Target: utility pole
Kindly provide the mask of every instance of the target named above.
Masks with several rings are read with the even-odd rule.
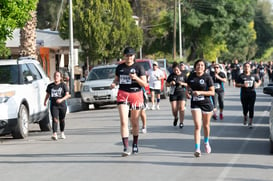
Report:
[[[177,4],[177,0],[174,0],[174,18],[173,33],[173,60],[177,59],[176,58],[176,24],[177,20],[176,16]]]
[[[181,2],[182,1],[178,0],[178,6],[179,10],[178,8],[179,12],[179,46],[180,60],[181,61],[183,57],[182,52],[183,54],[182,49],[182,32],[181,28],[182,30],[181,21]]]
[[[74,47],[73,42],[73,14],[72,7],[73,9],[72,4],[72,0],[69,0],[69,30],[70,34],[69,38],[70,46],[69,61],[70,77],[70,91],[71,97],[74,97],[74,56],[73,58],[74,54],[73,51]]]

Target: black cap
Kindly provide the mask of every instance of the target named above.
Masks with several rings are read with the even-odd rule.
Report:
[[[124,54],[127,55],[131,55],[135,54],[135,50],[131,47],[126,47],[124,50]]]

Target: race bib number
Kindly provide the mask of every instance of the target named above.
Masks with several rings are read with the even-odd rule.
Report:
[[[132,79],[128,76],[130,75],[120,75],[120,84],[131,84],[132,83]]]
[[[244,84],[248,86],[246,87],[252,87],[253,85],[253,81],[244,81]]]
[[[219,83],[215,83],[214,85],[215,89],[219,89],[220,88],[220,84]]]
[[[206,98],[202,95],[198,95],[200,96],[193,96],[193,101],[201,101],[205,99]]]

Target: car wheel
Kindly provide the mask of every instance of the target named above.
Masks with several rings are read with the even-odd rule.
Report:
[[[82,110],[89,110],[89,104],[84,102],[83,103],[83,99],[81,103]]]
[[[270,138],[270,153],[273,154],[273,142]]]
[[[100,107],[100,105],[96,104],[94,104],[94,108],[97,109],[101,108]]]
[[[17,124],[13,130],[12,133],[13,138],[17,139],[21,139],[27,137],[28,135],[29,120],[29,116],[27,107],[26,106],[22,104],[23,105],[20,105],[17,121]]]
[[[45,117],[41,120],[39,122],[40,130],[43,131],[51,131],[52,129],[51,124],[52,126],[52,119],[51,119],[49,110],[48,110]]]

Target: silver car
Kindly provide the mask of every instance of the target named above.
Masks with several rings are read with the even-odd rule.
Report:
[[[99,108],[100,106],[112,104],[116,104],[117,98],[118,86],[115,87],[117,88],[111,89],[110,86],[113,81],[115,77],[115,73],[117,65],[104,65],[102,66],[98,66],[93,68],[88,75],[87,79],[84,81],[81,89],[82,107],[83,110],[88,110],[89,108],[89,104],[93,104],[95,108]]]
[[[271,108],[269,116],[269,123],[270,137],[269,135],[270,143],[270,151],[273,155],[273,100],[272,98],[271,107]],[[273,98],[273,83],[269,84],[268,85],[268,86],[263,88],[263,93],[266,94],[271,95]]]

